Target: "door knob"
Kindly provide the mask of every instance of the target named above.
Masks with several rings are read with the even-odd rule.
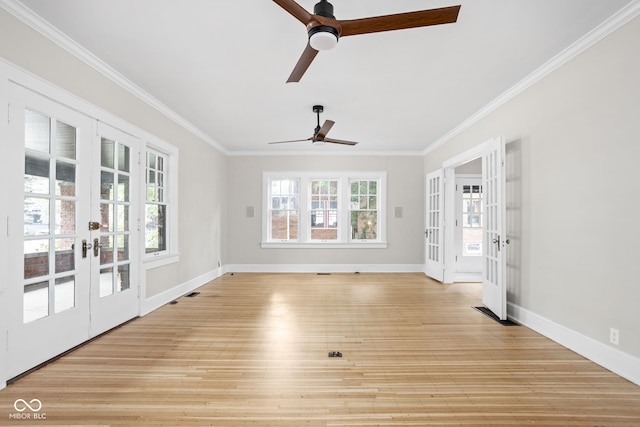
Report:
[[[96,257],[99,255],[100,249],[102,246],[102,244],[100,243],[98,238],[95,238],[94,241],[93,247],[94,257]],[[91,246],[90,244],[89,246]]]

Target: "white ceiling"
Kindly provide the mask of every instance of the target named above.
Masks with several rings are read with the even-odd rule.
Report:
[[[284,83],[307,43],[305,27],[271,0],[22,0],[23,4],[130,81],[205,134],[228,154],[268,154],[336,152],[345,153],[420,153],[626,5],[630,0],[333,0],[336,19],[351,19],[462,4],[457,24],[453,24],[341,38],[336,50],[319,53],[299,83]],[[328,136],[361,142],[354,147],[336,145],[312,146],[310,142],[272,145],[267,142],[311,137],[316,126],[313,104],[325,105],[321,120],[330,119],[337,122]],[[316,0],[299,0],[300,5],[311,12]]]

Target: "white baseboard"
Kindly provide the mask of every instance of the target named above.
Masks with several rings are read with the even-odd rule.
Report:
[[[349,273],[360,272],[365,273],[369,272],[384,273],[395,273],[424,272],[424,264],[231,264],[225,266],[225,272],[245,272],[268,273]]]
[[[146,299],[141,302],[140,316],[146,315],[171,301],[184,295],[223,275],[225,271],[221,268],[217,268],[217,269],[199,276],[179,285]]]
[[[640,386],[640,359],[611,346],[595,340],[516,305],[508,303],[508,313],[510,318],[592,361],[626,379]]]
[[[453,277],[454,282],[460,283],[465,282],[481,282],[483,281],[482,272],[475,273],[467,272],[454,272]]]

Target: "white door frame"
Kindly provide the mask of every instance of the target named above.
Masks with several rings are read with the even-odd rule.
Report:
[[[446,180],[454,179],[455,175],[455,168],[464,164],[482,157],[490,147],[491,141],[486,141],[466,151],[443,162],[444,175]],[[445,226],[444,231],[444,252],[443,257],[445,266],[444,271],[444,283],[453,283],[455,270],[455,228]],[[444,212],[445,224],[455,224],[455,185],[446,185],[444,191]]]

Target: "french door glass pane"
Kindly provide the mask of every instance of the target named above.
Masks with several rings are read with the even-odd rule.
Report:
[[[76,204],[75,200],[55,200],[55,234],[74,234],[76,229],[75,225],[76,217]]]
[[[63,196],[75,196],[76,187],[75,185],[76,181],[75,176],[76,170],[74,164],[58,161],[56,164],[56,183],[55,194]]]
[[[24,188],[25,193],[49,194],[50,190],[49,186],[50,168],[50,162],[49,158],[40,157],[31,153],[27,153],[25,159],[25,165]]]
[[[55,239],[55,272],[58,273],[73,271],[75,268],[74,239]]]
[[[129,201],[129,191],[130,193],[129,184],[129,176],[120,174],[118,176],[118,182],[117,201]]]
[[[26,323],[45,317],[49,315],[49,281],[43,281],[37,283],[29,284],[24,286],[23,315],[23,321]]]
[[[130,150],[128,146],[119,143],[118,148],[118,171],[129,172],[130,168]]]
[[[27,279],[49,275],[49,239],[43,239],[41,240],[26,240],[24,243],[24,278]]]
[[[102,298],[113,294],[113,266],[108,268],[102,268],[100,271],[100,289],[99,296]]]
[[[66,276],[68,277],[57,278],[55,281],[55,302],[54,304],[56,314],[69,309],[75,307],[75,276]]]
[[[102,171],[101,174],[101,199],[106,200],[114,200],[114,175],[112,172]]]
[[[46,153],[50,153],[50,136],[51,122],[50,118],[39,114],[29,110],[25,110],[25,148]]]
[[[48,198],[26,197],[24,204],[24,236],[47,235],[50,233],[49,228],[49,209],[50,201]]]
[[[118,274],[116,278],[117,279],[116,286],[117,292],[120,292],[130,288],[130,271],[129,264],[118,265]]]
[[[101,226],[100,231],[105,232],[110,232],[114,231],[114,227],[113,214],[114,216],[113,208],[113,204],[109,203],[101,203],[100,208],[100,214]]]
[[[100,265],[110,264],[114,262],[114,258],[113,253],[114,250],[113,245],[113,236],[109,235],[102,235],[100,238],[100,242],[101,246],[100,251]]]
[[[72,159],[76,159],[76,128],[61,122],[56,122],[56,155],[62,157]]]
[[[104,167],[114,169],[115,145],[113,141],[103,138],[102,137],[101,144],[101,166]]]

